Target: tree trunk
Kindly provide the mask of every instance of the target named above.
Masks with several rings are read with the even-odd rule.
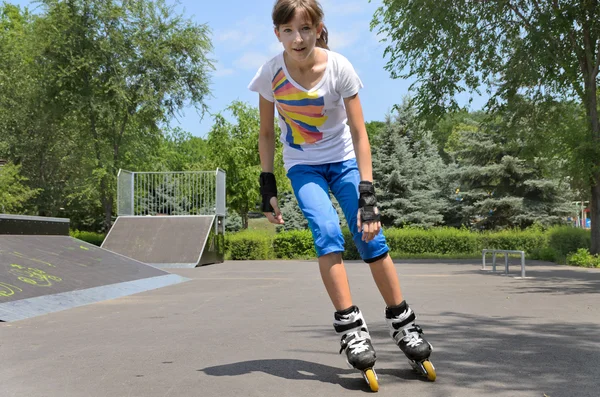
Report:
[[[600,254],[600,171],[597,170],[600,168],[600,159],[596,158],[591,165],[595,168],[591,180],[591,201],[590,205],[591,227],[591,247],[590,252],[593,254]],[[592,77],[588,81],[586,93],[587,93],[587,105],[588,121],[592,139],[589,144],[595,148],[598,153],[600,150],[600,121],[598,113],[597,90],[596,76],[591,74]]]
[[[597,254],[600,253],[600,172],[595,172],[593,179],[593,184],[591,190],[591,200],[590,204],[591,214],[591,248],[590,252],[593,254]]]
[[[100,185],[101,192],[100,190],[101,203],[104,210],[104,219],[103,223],[104,231],[108,233],[112,225],[112,221],[113,199],[112,194],[109,190],[109,184],[107,180],[107,176],[102,178]]]
[[[245,211],[241,214],[243,224],[242,227],[243,230],[247,230],[249,226],[249,218],[248,213],[249,212]]]

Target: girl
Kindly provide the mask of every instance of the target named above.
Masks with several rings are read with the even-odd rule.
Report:
[[[284,165],[298,203],[312,231],[322,279],[334,307],[334,329],[341,338],[341,352],[345,351],[349,365],[366,373],[372,387],[376,380],[371,372],[376,356],[364,317],[358,307],[353,304],[345,268],[342,259],[344,240],[337,215],[329,196],[330,189],[340,204],[362,259],[369,264],[375,282],[386,304],[385,314],[392,338],[416,368],[434,381],[435,373],[429,359],[432,348],[421,336],[422,329],[414,323],[415,315],[403,298],[397,274],[381,227],[373,183],[371,154],[358,93],[362,83],[350,62],[340,54],[329,50],[322,8],[316,0],[277,0],[272,15],[275,34],[285,50],[267,62],[259,69],[248,88],[259,93],[260,127],[259,148],[262,170],[260,181],[262,210],[271,223],[280,224],[284,223],[277,201],[277,191],[274,173],[274,116],[276,107],[283,146]]]

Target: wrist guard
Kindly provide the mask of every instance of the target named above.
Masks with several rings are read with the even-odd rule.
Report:
[[[377,208],[377,202],[375,194],[375,190],[372,182],[366,181],[361,181],[359,184],[359,207],[361,215],[361,221],[365,222],[380,221],[380,216],[379,211]]]
[[[262,172],[259,179],[260,187],[260,193],[262,197],[261,212],[273,212],[274,210],[269,200],[273,197],[277,197],[277,191],[276,180],[274,174],[269,172]]]

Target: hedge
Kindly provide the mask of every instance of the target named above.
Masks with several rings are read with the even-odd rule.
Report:
[[[409,228],[396,229],[392,228],[385,229],[385,236],[391,251],[395,256],[416,256],[425,257],[429,254],[433,257],[444,256],[461,256],[469,257],[480,255],[482,249],[524,250],[529,258],[566,263],[566,258],[581,248],[590,248],[590,231],[568,227],[556,227],[544,231],[539,229],[515,230],[508,230],[496,232],[474,232],[466,229],[444,228],[423,229]],[[316,257],[312,236],[309,230],[283,232],[273,235],[259,232],[245,231],[227,235],[227,245],[228,259],[238,260],[269,259],[304,259]],[[345,251],[342,256],[347,260],[356,260],[360,258],[348,229],[344,227]]]
[[[102,233],[88,232],[87,231],[71,230],[69,233],[71,237],[84,241],[97,246],[101,246],[102,242],[104,241],[106,235]]]

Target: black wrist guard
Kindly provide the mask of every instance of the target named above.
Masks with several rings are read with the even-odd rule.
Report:
[[[275,177],[273,173],[266,172],[262,172],[259,179],[260,187],[260,192],[262,199],[261,212],[273,212],[274,210],[269,200],[273,197],[277,197],[277,190],[276,181]]]
[[[359,209],[361,209],[361,221],[363,222],[380,221],[380,216],[379,212],[377,208],[377,202],[375,194],[375,190],[372,182],[366,181],[361,181],[359,184]]]

